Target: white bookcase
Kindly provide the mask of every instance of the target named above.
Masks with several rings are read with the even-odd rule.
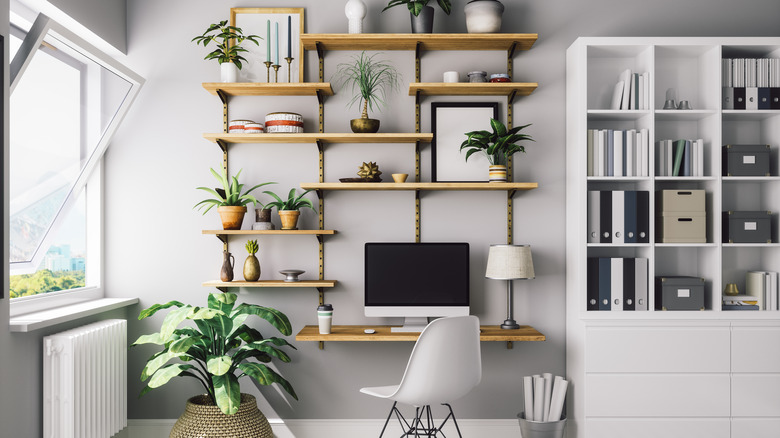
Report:
[[[568,408],[570,437],[640,436],[632,431],[652,430],[655,437],[697,436],[691,431],[721,430],[712,436],[739,437],[739,430],[749,430],[753,437],[773,436],[780,424],[780,398],[775,398],[754,424],[742,417],[735,427],[720,428],[738,420],[732,397],[744,392],[734,391],[735,376],[751,382],[746,371],[732,369],[734,343],[744,341],[745,335],[734,339],[734,330],[751,330],[780,346],[780,311],[721,311],[722,291],[727,283],[736,283],[743,293],[747,270],[780,271],[780,244],[732,244],[721,242],[721,212],[731,210],[759,210],[780,211],[780,159],[780,110],[722,110],[721,65],[722,58],[780,58],[780,38],[715,38],[589,37],[576,40],[567,51],[567,372],[574,385]],[[587,242],[587,190],[649,190],[649,244],[600,244]],[[648,259],[648,311],[587,311],[587,257],[643,257]],[[596,177],[587,175],[587,129],[648,129],[650,138],[648,177]],[[706,191],[706,243],[692,244],[656,243],[655,192],[666,189],[702,189]],[[659,177],[656,144],[660,139],[704,139],[704,177]],[[705,278],[705,311],[655,311],[654,278],[660,276],[692,276]],[[721,177],[721,147],[725,144],[771,144],[770,177]],[[650,110],[609,110],[615,84],[625,68],[637,73],[650,72]],[[655,409],[637,410],[610,397],[627,397],[626,389],[646,387],[650,381],[657,391],[638,396]],[[663,110],[668,88],[675,88],[677,101],[688,100],[693,110]],[[634,347],[653,363],[669,363],[667,368],[642,367],[626,358],[631,352]],[[780,392],[780,364],[775,363],[761,381]],[[680,361],[679,354],[685,350],[708,360]],[[776,213],[771,225],[773,242],[778,242],[779,230]],[[696,409],[672,409],[675,397]],[[767,346],[764,342],[756,342],[751,355]],[[605,361],[604,351],[612,351]]]

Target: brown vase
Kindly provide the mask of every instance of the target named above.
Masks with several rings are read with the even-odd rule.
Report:
[[[279,214],[282,226],[281,229],[284,230],[297,230],[297,223],[300,215],[300,211],[296,210],[279,210]]]
[[[207,395],[201,395],[193,397],[188,400],[184,412],[176,422],[168,438],[221,438],[230,437],[253,438],[273,438],[273,432],[267,419],[257,407],[256,399],[251,395],[242,393],[240,406],[237,413],[230,415],[223,414],[217,406],[213,404]]]
[[[234,277],[234,258],[231,253],[225,250],[223,253],[223,264],[220,273],[220,280],[223,282],[231,282]]]
[[[220,206],[217,210],[220,216],[224,230],[240,230],[244,216],[247,210],[246,206]]]
[[[261,267],[259,261],[255,255],[250,254],[245,261],[243,269],[243,276],[246,281],[252,281],[250,282],[258,281],[261,275]]]

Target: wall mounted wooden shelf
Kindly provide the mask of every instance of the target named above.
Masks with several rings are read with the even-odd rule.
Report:
[[[325,335],[320,335],[318,325],[306,325],[296,336],[296,341],[343,342],[404,341],[416,341],[420,334],[413,332],[395,333],[391,332],[391,326],[381,325],[336,325],[332,327],[331,334]],[[480,329],[480,341],[521,342],[531,342],[546,341],[546,336],[530,326],[522,326],[518,329],[512,330],[505,330],[497,326],[482,325]],[[372,329],[377,332],[373,334],[365,334],[364,329]]]
[[[457,183],[445,183],[425,182],[417,183],[413,182],[409,183],[383,183],[301,183],[301,188],[305,190],[311,189],[316,190],[342,190],[365,191],[375,190],[380,191],[506,191],[531,190],[538,187],[538,183],[527,182],[511,183],[483,183],[479,182]]]
[[[202,234],[209,235],[332,235],[337,232],[334,230],[202,230]]]
[[[506,96],[512,98],[519,96],[525,96],[529,95],[538,87],[538,83],[503,82],[504,83],[411,83],[409,87],[409,96],[416,96],[417,94],[431,96],[454,96],[458,95],[467,96]]]
[[[273,133],[251,134],[207,133],[202,136],[211,142],[238,143],[278,144],[313,143],[331,144],[336,143],[404,143],[431,142],[434,134],[428,133],[386,133],[366,134],[344,133]]]
[[[303,280],[296,282],[286,282],[282,280],[265,280],[252,282],[235,280],[230,282],[224,282],[215,280],[204,282],[202,285],[206,287],[227,288],[236,288],[240,287],[251,288],[333,288],[336,284],[336,280]]]
[[[334,93],[331,84],[327,82],[305,83],[230,83],[212,82],[212,83],[202,83],[203,88],[213,95],[219,95],[218,91],[222,91],[226,96],[317,96],[318,93],[324,96],[332,96]]]
[[[305,50],[317,50],[318,46],[324,50],[416,50],[418,46],[422,50],[478,50],[482,51],[493,50],[520,50],[529,50],[537,40],[539,34],[466,34],[369,34],[356,35],[350,34],[302,34],[301,39]]]

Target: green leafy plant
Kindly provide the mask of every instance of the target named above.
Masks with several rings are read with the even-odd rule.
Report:
[[[249,41],[254,43],[259,46],[258,40],[263,38],[256,35],[243,35],[242,29],[234,26],[229,26],[227,20],[223,20],[218,23],[211,24],[203,34],[195,37],[191,40],[197,44],[205,47],[212,41],[218,46],[204,57],[205,60],[217,59],[220,64],[231,62],[235,64],[239,70],[242,68],[242,61],[246,63],[246,59],[240,53],[249,51],[240,45],[245,41]]]
[[[311,190],[307,190],[296,196],[296,189],[294,187],[289,191],[287,200],[283,200],[276,194],[270,191],[265,191],[263,192],[277,200],[265,205],[278,208],[276,210],[299,210],[305,207],[315,210],[311,201],[303,196],[312,191]]]
[[[247,251],[250,255],[252,255],[256,254],[259,248],[259,246],[257,242],[257,240],[250,240],[246,243],[245,247]]]
[[[391,0],[388,4],[382,11],[382,12],[393,7],[403,5],[405,4],[409,10],[414,16],[418,16],[424,7],[428,4],[430,0]],[[451,8],[452,8],[450,0],[437,0],[438,4],[448,16],[451,12]]]
[[[386,61],[374,59],[380,54],[368,55],[364,51],[358,56],[353,57],[354,62],[348,63],[342,63],[337,66],[337,70],[334,76],[337,90],[349,85],[354,95],[349,104],[350,108],[356,103],[362,106],[362,118],[368,118],[368,110],[374,111],[375,107],[384,106],[388,91],[398,91],[400,84],[400,79],[397,70]]]
[[[516,143],[522,141],[535,141],[531,136],[518,133],[523,129],[531,125],[529,124],[520,126],[507,130],[506,126],[501,122],[495,119],[491,118],[490,123],[492,131],[474,131],[466,133],[468,137],[460,146],[461,151],[467,148],[466,157],[466,162],[471,155],[479,152],[484,153],[491,165],[506,165],[509,157],[518,152],[525,152],[525,147]]]
[[[259,184],[241,193],[243,189],[244,185],[238,182],[238,177],[240,176],[241,170],[233,177],[228,177],[225,171],[221,175],[212,168],[210,170],[212,174],[222,185],[222,189],[213,189],[206,187],[197,187],[197,189],[205,191],[215,196],[217,198],[211,198],[200,201],[193,208],[201,209],[206,206],[208,207],[203,211],[204,216],[213,206],[245,206],[250,203],[263,205],[249,193],[260,187],[271,184],[277,184],[274,182],[268,182]]]
[[[161,310],[175,307],[165,317],[159,332],[139,337],[132,345],[151,344],[162,346],[162,350],[150,357],[141,374],[141,381],[150,380],[141,392],[141,396],[169,382],[173,377],[182,376],[195,378],[202,384],[208,395],[224,414],[231,415],[237,413],[240,403],[240,377],[248,376],[261,385],[278,384],[297,400],[297,395],[289,382],[267,365],[275,358],[284,362],[291,362],[290,357],[278,347],[287,346],[296,348],[283,339],[276,337],[264,338],[259,331],[244,324],[247,318],[254,315],[267,321],[283,335],[288,336],[292,333],[291,325],[286,315],[276,309],[243,303],[235,306],[237,295],[232,293],[211,293],[208,298],[208,307],[197,307],[174,301],[163,304],[156,304],[141,312],[138,319],[148,318]],[[187,320],[192,321],[196,327],[178,327]],[[182,362],[167,363],[175,358]]]

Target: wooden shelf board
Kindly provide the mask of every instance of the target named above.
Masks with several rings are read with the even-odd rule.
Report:
[[[416,341],[420,334],[412,332],[396,333],[391,332],[391,326],[377,325],[332,325],[331,334],[325,335],[319,334],[318,325],[306,325],[296,336],[296,341],[394,341]],[[481,326],[480,340],[485,341],[546,341],[546,336],[529,326],[522,326],[518,329],[512,330],[505,330],[497,326]],[[363,333],[365,329],[372,329],[377,332],[373,334]]]
[[[538,38],[538,34],[532,33],[512,34],[508,33],[490,34],[470,34],[466,33],[448,34],[410,34],[369,33],[360,35],[348,34],[302,34],[301,39],[305,50],[315,50],[318,42],[324,50],[415,50],[419,42],[421,50],[508,50],[513,43],[517,43],[516,50],[529,50]]]
[[[286,282],[282,280],[265,280],[252,282],[235,280],[230,282],[215,281],[208,281],[203,283],[203,286],[207,287],[228,288],[247,287],[245,288],[266,288],[270,287],[277,288],[318,288],[323,287],[327,288],[334,287],[337,281],[333,280],[302,280],[298,282]]]
[[[457,95],[474,96],[509,96],[514,93],[517,96],[525,96],[529,95],[538,87],[538,83],[503,82],[505,83],[411,83],[409,87],[409,95],[414,96],[419,91],[422,95],[437,96],[453,96]]]
[[[515,183],[483,183],[479,182],[457,183],[434,183],[430,182],[414,183],[381,183],[301,183],[301,188],[306,190],[310,189],[319,190],[357,190],[368,191],[372,190],[385,191],[413,191],[417,190],[432,191],[496,191],[519,190],[530,190],[538,187],[538,183],[525,182]]]
[[[333,90],[331,84],[327,82],[305,83],[229,83],[214,82],[210,83],[203,83],[203,88],[213,95],[217,95],[217,91],[221,90],[226,94],[230,96],[316,96],[318,91],[325,96],[333,96]]]
[[[332,235],[337,232],[334,230],[202,230],[202,234],[209,235]]]
[[[209,141],[215,142],[219,140],[229,143],[285,144],[302,143],[315,143],[319,142],[326,143],[400,143],[431,142],[434,134],[428,133],[384,133],[366,134],[344,133],[273,133],[251,134],[206,133],[202,136]]]

